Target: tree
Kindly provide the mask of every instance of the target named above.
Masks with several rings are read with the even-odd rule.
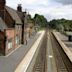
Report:
[[[33,18],[36,26],[37,25],[38,25],[42,27],[46,27],[48,23],[47,20],[43,15],[35,14],[34,18]]]
[[[64,29],[64,31],[72,31],[72,20],[68,20],[61,18],[63,19],[59,19],[55,20],[55,19],[49,22],[49,26],[52,28],[59,30]]]

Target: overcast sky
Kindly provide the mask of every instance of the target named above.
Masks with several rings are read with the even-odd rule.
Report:
[[[32,16],[33,17],[35,13],[43,14],[47,19],[47,20],[51,20],[55,18],[56,19],[64,18],[68,19],[72,19],[72,0],[6,0],[8,6],[12,7],[12,8],[16,9],[18,4],[22,4],[23,10],[27,9],[27,10]]]

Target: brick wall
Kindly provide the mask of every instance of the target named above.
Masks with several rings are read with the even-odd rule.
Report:
[[[15,49],[15,29],[7,29],[6,32],[6,36],[7,38],[6,43],[6,47],[5,50],[6,48],[5,53],[7,54],[11,52],[11,51]],[[10,46],[10,45],[12,45],[11,49]]]
[[[15,28],[15,35],[16,39],[15,37],[15,43],[16,45],[14,46],[17,47],[21,44],[22,36],[22,25],[16,25]],[[16,43],[16,40],[17,36],[18,37],[19,43]]]

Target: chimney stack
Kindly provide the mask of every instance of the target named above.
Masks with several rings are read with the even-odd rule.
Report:
[[[0,0],[0,11],[3,10],[4,10],[6,2],[6,0]]]
[[[21,4],[18,4],[17,11],[22,12],[22,8]]]
[[[5,21],[5,10],[6,0],[0,0],[0,17],[2,17]]]

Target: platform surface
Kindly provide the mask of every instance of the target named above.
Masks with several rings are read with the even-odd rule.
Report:
[[[63,49],[64,51],[67,55],[71,62],[72,62],[72,42],[68,41],[68,36],[65,35],[59,32],[55,32],[57,31],[53,32],[53,33],[55,37],[56,38]]]

